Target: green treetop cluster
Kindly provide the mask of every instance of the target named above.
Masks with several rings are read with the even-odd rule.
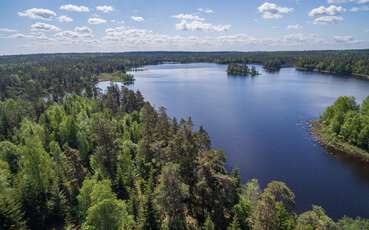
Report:
[[[333,105],[328,107],[322,115],[320,120],[323,125],[324,129],[329,132],[329,134],[335,137],[348,143],[358,147],[364,150],[369,154],[369,96],[364,100],[361,105],[357,104],[354,97],[348,97],[344,96],[337,99]]]
[[[227,74],[229,75],[240,76],[256,76],[260,74],[253,65],[250,69],[246,64],[240,64],[230,63],[232,64],[228,64],[227,70]]]

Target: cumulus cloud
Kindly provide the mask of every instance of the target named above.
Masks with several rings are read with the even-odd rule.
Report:
[[[196,15],[189,14],[185,14],[181,13],[183,14],[178,14],[171,17],[182,20],[189,20],[204,21],[205,19],[200,17]]]
[[[344,20],[343,17],[339,16],[321,16],[323,17],[319,17],[314,20],[314,24],[334,24],[340,22]]]
[[[18,15],[24,17],[28,17],[33,19],[50,20],[57,15],[54,11],[48,9],[40,8],[30,8],[32,9],[28,9],[21,12],[18,12]]]
[[[43,31],[56,32],[60,31],[60,28],[56,27],[56,26],[49,24],[43,23],[37,22],[39,23],[32,24],[31,27],[32,31]]]
[[[102,18],[89,18],[88,21],[89,24],[97,25],[98,24],[103,24],[107,23],[107,20],[106,20]]]
[[[66,41],[70,42],[75,41],[81,42],[92,41],[90,40],[94,38],[94,36],[91,29],[88,27],[84,27],[75,27],[73,31],[69,30],[62,31],[58,33],[55,34],[56,39],[60,41]]]
[[[58,17],[59,22],[71,22],[74,20],[72,18],[68,16],[63,15]]]
[[[90,27],[82,26],[84,27],[75,27],[74,31],[79,33],[86,34],[92,34],[92,29],[88,28]]]
[[[89,8],[85,6],[81,5],[80,6],[71,4],[66,4],[68,5],[64,5],[60,6],[61,11],[62,10],[74,12],[89,12]]]
[[[231,26],[229,25],[215,25],[201,21],[194,20],[194,21],[189,22],[185,20],[182,20],[181,22],[175,25],[177,30],[186,31],[197,31],[216,32],[225,32],[229,30]]]
[[[299,30],[303,28],[303,26],[299,24],[294,24],[296,25],[288,25],[287,28],[289,30]]]
[[[198,8],[198,11],[201,12],[209,14],[213,13],[215,12],[211,9],[207,8]]]
[[[144,21],[144,18],[140,16],[131,16],[131,19],[137,22],[141,22]]]
[[[347,11],[346,10],[346,9],[340,6],[332,5],[331,5],[328,7],[320,6],[320,7],[312,9],[309,13],[310,18],[311,17],[315,17],[318,16],[327,15],[332,16],[340,14]]]
[[[261,13],[263,18],[266,19],[278,19],[283,17],[284,15],[293,11],[293,8],[283,7],[273,3],[266,2],[264,3],[258,7],[258,11]]]
[[[101,5],[103,6],[98,6],[97,5],[96,10],[99,11],[106,13],[112,12],[114,9],[112,6],[107,5]]]

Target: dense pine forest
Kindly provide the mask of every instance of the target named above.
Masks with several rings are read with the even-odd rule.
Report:
[[[343,217],[340,221],[331,219],[320,206],[315,206],[303,213],[295,213],[295,195],[284,182],[272,181],[265,187],[261,187],[256,179],[242,184],[239,169],[225,170],[225,154],[220,150],[213,149],[205,128],[194,129],[191,118],[177,120],[168,116],[164,108],[155,108],[145,100],[139,91],[135,92],[112,84],[104,94],[96,86],[100,75],[127,71],[150,63],[208,61],[217,63],[252,62],[262,63],[267,60],[280,59],[283,64],[294,65],[298,53],[281,52],[277,53],[255,53],[255,57],[248,53],[201,53],[197,54],[167,53],[83,54],[60,54],[0,57],[0,229],[198,229],[253,229],[257,230],[292,229],[300,230],[321,229],[369,229],[369,220],[358,218]],[[343,110],[332,117],[348,130],[355,130],[356,121],[344,126],[346,120],[353,120],[360,114],[360,120],[367,116],[367,100],[360,108],[349,99],[340,99],[345,101],[336,106]],[[353,60],[361,59],[366,64],[369,51],[343,51],[352,56]],[[332,113],[328,112],[323,115],[324,120],[330,121]],[[333,56],[342,51],[327,52]],[[351,131],[348,136],[353,138],[356,131]],[[313,52],[306,55],[319,56]]]

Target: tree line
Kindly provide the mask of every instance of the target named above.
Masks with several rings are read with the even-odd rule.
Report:
[[[326,51],[286,51],[264,52],[137,52],[115,53],[92,53],[70,54],[44,54],[24,55],[0,56],[0,74],[8,73],[17,74],[20,78],[32,71],[37,72],[38,68],[39,75],[62,75],[66,72],[73,73],[72,71],[80,71],[78,74],[89,76],[93,74],[98,75],[101,73],[112,73],[116,71],[122,71],[123,73],[130,69],[135,69],[145,65],[176,62],[177,63],[206,62],[222,64],[238,63],[249,64],[261,64],[268,71],[277,71],[283,67],[295,67],[302,70],[309,70],[342,74],[352,74],[360,76],[369,76],[369,50],[328,50]],[[51,68],[55,69],[58,73],[53,72],[44,73]],[[50,77],[54,80],[55,76]]]

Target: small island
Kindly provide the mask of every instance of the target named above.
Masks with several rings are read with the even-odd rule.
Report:
[[[105,81],[120,82],[124,84],[124,85],[128,85],[133,84],[135,80],[133,75],[132,74],[128,74],[121,71],[116,71],[112,73],[102,73],[98,75],[98,81]]]
[[[250,69],[246,64],[240,64],[232,63],[228,65],[227,69],[227,73],[228,75],[241,76],[255,76],[260,75],[260,74],[253,65]]]
[[[264,62],[263,66],[264,70],[268,71],[269,72],[275,72],[279,71],[282,67],[282,63],[283,64],[281,60],[266,60],[268,61]]]
[[[330,106],[324,111],[319,120],[313,121],[311,125],[313,135],[317,138],[318,142],[332,154],[341,154],[348,157],[353,158],[365,163],[369,163],[369,96],[363,101],[361,105],[358,105],[354,97],[343,96],[338,98],[334,104]]]

